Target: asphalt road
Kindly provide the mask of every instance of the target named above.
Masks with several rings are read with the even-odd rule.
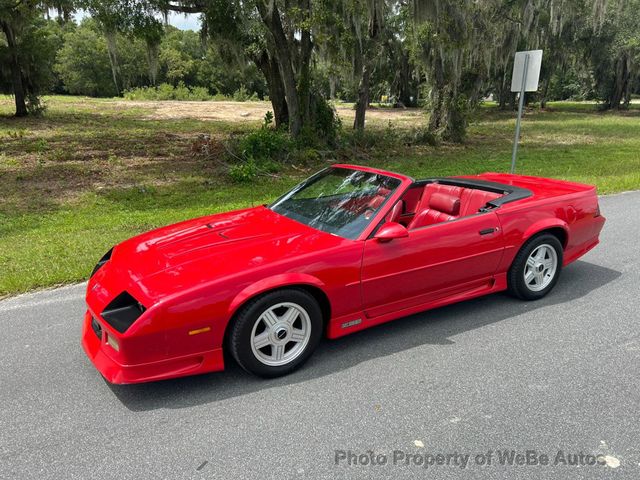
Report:
[[[640,262],[640,191],[602,198],[601,207],[607,221],[600,246],[564,271],[556,289],[542,301],[527,303],[499,294],[409,317],[336,341],[324,342],[306,366],[291,376],[269,381],[256,379],[232,366],[225,372],[152,384],[118,387],[108,385],[85,357],[78,340],[83,309],[83,285],[21,296],[0,303],[0,479],[294,478],[511,478],[640,478]],[[550,465],[501,465],[497,450],[535,451],[549,456]],[[340,450],[367,455],[370,450],[387,457],[384,465],[348,465],[346,460],[334,461]],[[597,455],[606,465],[566,465],[579,453]],[[479,466],[487,458],[475,456],[492,451],[491,465]],[[449,465],[432,465],[440,452]],[[469,455],[467,466],[461,467],[464,458],[452,454]]]

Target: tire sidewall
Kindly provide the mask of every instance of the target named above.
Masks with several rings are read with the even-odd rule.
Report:
[[[243,369],[258,376],[267,377],[275,377],[285,375],[300,367],[311,355],[321,340],[323,329],[323,320],[321,310],[316,300],[310,295],[302,290],[296,289],[284,289],[268,293],[251,301],[240,311],[232,328],[229,347],[233,356]],[[285,302],[289,302],[297,304],[305,310],[309,316],[311,327],[311,334],[308,342],[303,352],[286,365],[276,366],[270,366],[263,363],[255,357],[251,347],[251,337],[254,325],[261,314],[271,306]]]
[[[547,293],[553,289],[559,278],[563,262],[563,250],[562,245],[559,240],[555,235],[548,233],[541,233],[529,239],[518,253],[509,273],[510,288],[518,297],[528,300],[535,300],[544,297]],[[533,251],[542,244],[550,245],[556,252],[558,262],[554,276],[551,282],[543,289],[539,291],[534,291],[529,289],[524,279],[524,272],[527,260]]]

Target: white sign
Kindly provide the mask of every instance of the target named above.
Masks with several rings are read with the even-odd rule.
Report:
[[[532,50],[528,51],[517,52],[515,56],[513,71],[512,75],[511,92],[520,92],[522,89],[523,75],[526,75],[525,87],[524,91],[537,91],[540,73],[543,50]],[[525,71],[525,63],[527,63],[526,73]],[[528,62],[525,62],[527,55],[528,57]]]

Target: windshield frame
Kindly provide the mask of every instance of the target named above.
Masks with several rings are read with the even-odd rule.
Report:
[[[344,164],[334,164],[317,172],[300,183],[265,207],[270,210],[291,220],[318,231],[339,237],[345,240],[354,241],[359,241],[367,239],[370,235],[378,226],[380,222],[396,202],[415,181],[413,178],[403,175],[373,168]],[[273,207],[288,197],[293,195],[315,181],[319,177],[325,175],[328,170],[343,169],[347,170],[358,171],[380,175],[399,180],[400,182],[389,197],[382,204],[366,226],[355,238],[346,237],[333,233],[325,231],[273,210]]]

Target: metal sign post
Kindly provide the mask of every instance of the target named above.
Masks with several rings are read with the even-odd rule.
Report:
[[[530,56],[529,54],[526,54],[524,58],[524,64],[521,85],[519,101],[518,114],[516,124],[515,136],[512,154],[511,167],[510,173],[512,174],[516,172],[515,171],[517,152],[520,135],[521,120],[524,102],[526,83],[527,74]]]
[[[514,61],[511,90],[513,92],[519,92],[519,104],[514,143],[512,152],[511,171],[512,175],[515,171],[518,146],[520,135],[521,121],[524,103],[525,92],[530,91],[537,91],[538,85],[542,55],[542,50],[535,50],[533,51],[517,52]]]

